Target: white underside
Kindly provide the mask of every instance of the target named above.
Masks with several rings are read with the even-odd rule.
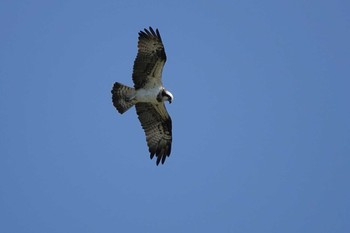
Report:
[[[137,102],[148,102],[157,103],[157,96],[162,89],[162,86],[157,86],[150,89],[143,89],[143,88],[136,90],[136,98]]]

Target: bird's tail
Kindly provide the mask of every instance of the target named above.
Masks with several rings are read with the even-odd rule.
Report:
[[[120,114],[122,114],[125,112],[135,104],[136,104],[135,93],[136,95],[135,89],[116,82],[113,87],[112,92],[111,90],[113,104]]]

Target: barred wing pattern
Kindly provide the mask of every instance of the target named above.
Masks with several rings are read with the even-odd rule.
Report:
[[[138,45],[138,53],[134,62],[132,78],[134,83],[134,88],[137,89],[147,87],[147,85],[152,85],[155,83],[161,84],[161,80],[162,72],[164,65],[166,61],[166,55],[165,51],[160,34],[157,28],[155,32],[150,26],[149,30],[145,29],[139,32]]]
[[[147,144],[149,148],[150,156],[151,160],[156,154],[157,159],[156,163],[158,166],[161,161],[162,165],[165,161],[166,157],[170,155],[171,151],[172,135],[172,122],[170,117],[165,107],[164,103],[155,104],[147,103],[136,103],[136,109],[138,117],[145,132]]]

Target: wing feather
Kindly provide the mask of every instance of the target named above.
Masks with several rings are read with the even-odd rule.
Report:
[[[150,85],[155,82],[157,83],[161,83],[162,70],[166,61],[166,55],[165,51],[160,34],[158,30],[154,31],[150,26],[149,30],[145,29],[139,32],[138,43],[138,52],[136,58],[134,62],[133,70],[133,74],[132,76],[134,84],[135,89],[137,89]]]
[[[151,160],[156,154],[157,160],[156,162],[157,166],[160,162],[163,164],[167,156],[170,156],[171,151],[172,137],[172,122],[170,117],[165,107],[164,103],[160,103],[156,105],[149,103],[136,103],[136,109],[138,117],[145,132],[147,144],[149,148],[150,156]]]

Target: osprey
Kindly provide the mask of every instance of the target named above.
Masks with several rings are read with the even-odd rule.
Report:
[[[134,88],[115,82],[112,91],[112,101],[114,106],[121,115],[135,105],[138,118],[145,133],[151,159],[156,155],[157,159],[156,163],[158,166],[160,162],[164,163],[166,157],[170,155],[171,151],[172,137],[172,121],[165,107],[164,101],[172,102],[173,96],[169,91],[165,89],[162,83],[162,72],[166,59],[166,54],[158,28],[155,32],[150,26],[149,30],[145,29],[139,32],[138,43],[138,52],[134,62],[132,78],[134,84]]]

